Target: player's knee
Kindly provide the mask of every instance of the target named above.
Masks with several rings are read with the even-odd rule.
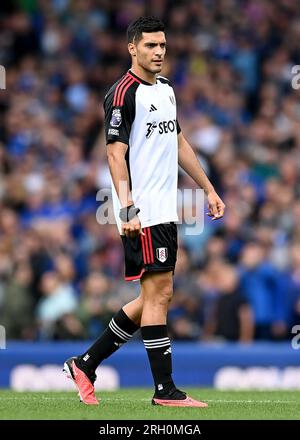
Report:
[[[169,276],[162,276],[156,277],[147,280],[149,281],[142,286],[142,291],[143,297],[145,302],[153,303],[153,306],[160,305],[167,305],[171,302],[173,293],[173,280]]]
[[[163,306],[168,306],[170,303],[172,299],[173,293],[172,288],[167,288],[166,286],[166,288],[162,290],[158,296],[158,303]]]
[[[165,280],[161,280],[156,286],[156,293],[155,297],[157,302],[162,305],[167,305],[171,302],[173,294],[173,286],[171,281],[167,279]]]

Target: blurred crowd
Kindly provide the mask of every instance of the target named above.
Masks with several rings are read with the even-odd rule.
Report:
[[[139,283],[123,281],[124,266],[122,244],[115,225],[100,225],[95,215],[101,205],[97,191],[110,186],[103,129],[103,99],[108,89],[130,66],[125,33],[128,23],[142,15],[156,15],[164,20],[167,31],[167,57],[163,73],[172,81],[177,96],[178,119],[184,134],[193,146],[206,172],[227,206],[225,218],[214,223],[207,216],[202,234],[186,235],[184,225],[179,225],[180,246],[174,280],[174,297],[169,314],[170,333],[173,339],[191,341],[216,341],[289,340],[293,326],[300,322],[300,91],[292,88],[292,66],[300,63],[300,10],[295,0],[115,0],[16,0],[0,4],[0,62],[6,69],[6,90],[0,90],[0,324],[5,326],[8,338],[30,340],[94,339],[105,327],[115,312],[139,293]],[[179,188],[195,188],[195,183],[181,170],[179,176]]]

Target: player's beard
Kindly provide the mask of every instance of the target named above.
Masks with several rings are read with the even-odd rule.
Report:
[[[152,63],[148,64],[147,66],[143,66],[144,70],[145,70],[150,73],[155,74],[157,74],[161,72],[162,68],[162,63],[161,66],[153,66],[151,65]]]
[[[163,63],[159,66],[155,66],[151,61],[149,62],[142,60],[138,63],[145,71],[154,75],[160,73],[162,69]]]
[[[161,66],[157,66],[154,70],[151,71],[156,74],[160,73],[162,69],[162,64]]]

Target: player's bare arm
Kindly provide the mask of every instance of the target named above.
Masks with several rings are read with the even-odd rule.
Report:
[[[193,149],[181,132],[178,135],[178,163],[197,184],[201,188],[204,190],[207,197],[209,210],[208,215],[214,220],[221,218],[224,214],[225,209],[225,205],[221,198],[219,197],[210,181],[206,175],[197,158]]]
[[[109,144],[107,148],[108,163],[114,186],[120,201],[121,206],[125,209],[133,205],[133,203],[129,188],[129,174],[125,157],[128,147],[127,145],[118,141]],[[132,238],[139,234],[143,234],[140,221],[136,214],[130,221],[122,223],[122,233]]]

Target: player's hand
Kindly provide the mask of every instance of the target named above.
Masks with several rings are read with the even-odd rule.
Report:
[[[145,236],[144,232],[142,230],[141,224],[139,219],[138,216],[133,217],[130,221],[126,223],[122,223],[121,227],[122,229],[122,235],[126,234],[125,235],[130,238],[133,238],[139,235],[140,234]]]
[[[213,192],[210,192],[207,196],[209,213],[208,211],[207,215],[213,218],[212,219],[212,220],[216,220],[223,217],[225,210],[225,205],[221,199],[214,190]]]

